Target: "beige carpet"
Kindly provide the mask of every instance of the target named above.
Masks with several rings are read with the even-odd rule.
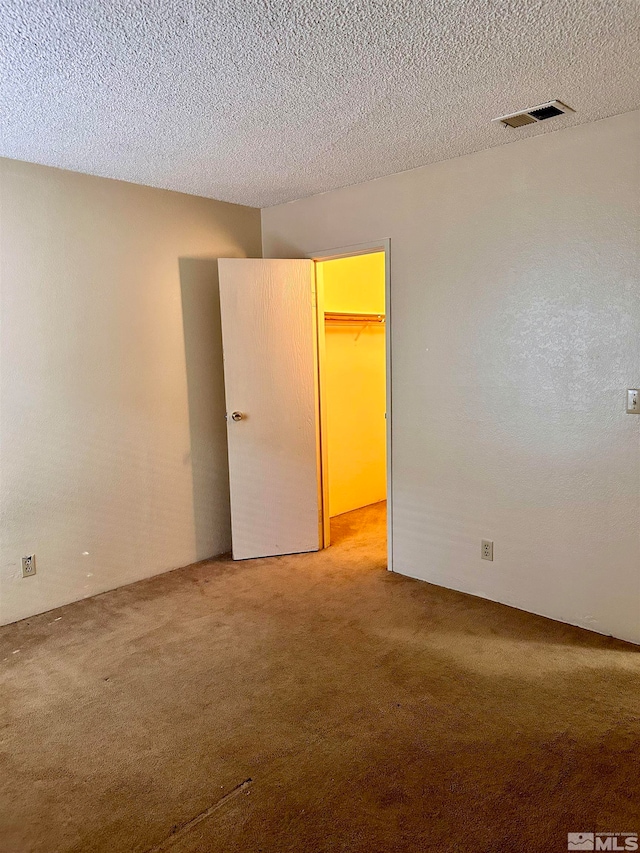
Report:
[[[567,851],[567,831],[640,831],[640,655],[637,647],[385,572],[384,507],[379,505],[337,519],[334,547],[318,554],[236,563],[223,559],[182,569],[0,629],[0,850],[4,853],[168,850],[172,853],[312,853],[318,851],[511,853]]]

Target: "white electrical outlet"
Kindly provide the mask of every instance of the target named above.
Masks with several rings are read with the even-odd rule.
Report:
[[[489,540],[481,540],[481,556],[483,560],[493,561],[493,541]]]
[[[30,555],[22,557],[21,563],[22,567],[22,576],[26,578],[26,577],[30,577],[36,574],[36,564],[35,555]]]

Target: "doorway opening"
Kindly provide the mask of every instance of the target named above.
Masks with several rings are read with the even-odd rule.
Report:
[[[377,539],[383,539],[386,515],[387,568],[392,571],[391,375],[389,239],[374,243],[318,253],[303,259],[263,259],[229,258],[218,260],[226,413],[233,559],[240,560],[316,551],[331,544],[331,517],[345,520],[350,512],[372,516],[367,508],[378,507]],[[360,522],[354,532],[369,536]]]
[[[387,424],[388,399],[387,284],[387,258],[384,247],[356,253],[325,257],[315,257],[318,316],[318,356],[320,396],[320,430],[324,545],[368,528],[372,535],[387,527],[388,453]]]

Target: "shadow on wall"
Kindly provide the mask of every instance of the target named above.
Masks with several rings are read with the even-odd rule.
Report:
[[[197,559],[200,560],[229,551],[231,546],[229,484],[220,308],[217,258],[180,258],[179,263],[188,395],[196,548]]]

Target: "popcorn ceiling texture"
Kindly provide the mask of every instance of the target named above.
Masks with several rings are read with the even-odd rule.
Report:
[[[383,3],[372,0],[219,0],[215,2],[151,0],[65,0],[0,0],[0,155],[256,206],[267,206],[631,110],[640,106],[640,18],[635,0],[389,0]],[[491,118],[556,98],[576,108],[576,114],[514,131],[490,124]]]

